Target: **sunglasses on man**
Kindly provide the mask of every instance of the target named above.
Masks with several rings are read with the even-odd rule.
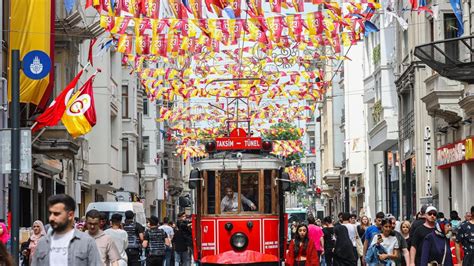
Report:
[[[437,212],[431,211],[433,212],[428,212],[427,215],[432,216],[436,216],[437,214]]]

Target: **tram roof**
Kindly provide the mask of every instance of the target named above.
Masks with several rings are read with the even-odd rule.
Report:
[[[215,154],[213,158],[207,158],[193,163],[193,167],[197,168],[200,170],[249,170],[272,169],[279,169],[285,166],[284,160],[270,155],[252,154],[244,153],[240,153],[242,157],[241,158],[237,158],[238,153],[223,153]]]

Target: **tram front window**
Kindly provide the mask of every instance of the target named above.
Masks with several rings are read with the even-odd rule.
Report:
[[[257,211],[258,195],[258,173],[252,174],[240,174],[240,176],[236,173],[227,173],[221,176],[221,200],[220,207],[221,213],[232,212],[239,212],[240,210],[247,211]],[[240,205],[239,202],[239,197],[240,195]],[[240,183],[240,189],[238,188]],[[242,193],[239,195],[239,191]]]
[[[225,195],[221,202],[221,212],[237,212],[238,210],[238,193],[233,191],[234,190],[230,187],[226,187],[228,188],[225,188]],[[252,210],[256,210],[256,205],[250,200],[243,195],[240,195],[242,204],[245,206],[247,206]]]

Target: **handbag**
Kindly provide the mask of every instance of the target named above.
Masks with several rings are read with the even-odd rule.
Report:
[[[364,255],[363,252],[363,245],[361,240],[357,233],[357,230],[356,233],[356,246],[357,252],[359,257],[362,257]]]
[[[429,262],[427,265],[428,266],[444,266],[445,258],[446,257],[447,245],[445,245],[444,253],[443,256],[442,263],[440,264],[436,261]]]

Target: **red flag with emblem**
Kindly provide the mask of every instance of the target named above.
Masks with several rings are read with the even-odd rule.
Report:
[[[49,126],[55,126],[59,121],[63,115],[66,108],[66,99],[68,95],[71,95],[75,87],[83,72],[82,69],[76,76],[56,98],[46,110],[40,115],[36,119],[36,125],[32,128],[32,132],[39,130],[44,127]]]
[[[79,136],[83,135],[89,132],[96,123],[96,115],[94,103],[93,90],[92,84],[95,76],[94,74],[81,88],[81,89],[74,94],[68,101],[65,111],[62,116],[62,122],[71,136],[75,138]]]

